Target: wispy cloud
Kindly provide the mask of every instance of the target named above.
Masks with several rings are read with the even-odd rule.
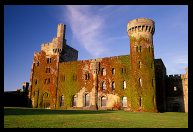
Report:
[[[103,45],[102,40],[104,40],[103,27],[105,26],[105,22],[103,17],[95,14],[91,12],[91,6],[83,6],[71,5],[73,6],[67,5],[69,6],[66,6],[68,21],[69,19],[72,30],[74,38],[90,53],[93,57],[97,57],[101,55],[103,53],[107,51],[107,48]]]
[[[176,56],[174,60],[174,63],[179,64],[188,64],[188,57],[184,55],[180,56]]]
[[[117,5],[107,5],[103,7],[98,10],[101,11],[107,10],[114,7],[117,7]]]
[[[170,56],[170,59],[167,59],[167,61],[165,63],[167,70],[168,74],[183,74],[185,73],[185,69],[188,65],[188,57],[185,55],[177,55],[173,56]]]

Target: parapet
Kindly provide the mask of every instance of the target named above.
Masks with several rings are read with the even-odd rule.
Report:
[[[143,32],[150,32],[153,36],[155,29],[155,22],[153,20],[146,18],[139,18],[132,20],[128,22],[127,27],[127,31],[130,35],[132,32],[140,32],[138,31]]]
[[[171,79],[180,79],[182,75],[180,74],[175,74],[173,75],[168,75],[168,78]]]

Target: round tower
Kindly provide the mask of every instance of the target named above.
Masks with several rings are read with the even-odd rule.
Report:
[[[153,37],[153,36],[155,29],[155,24],[153,20],[145,18],[138,18],[128,22],[127,29],[128,35],[130,39],[130,48],[131,68],[131,86],[135,91],[135,96],[134,100],[135,104],[133,104],[134,109],[138,111],[157,111],[155,99],[156,97],[155,91],[156,93],[155,84],[155,77],[154,58]]]

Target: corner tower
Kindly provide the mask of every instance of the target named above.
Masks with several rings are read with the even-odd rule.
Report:
[[[133,98],[133,106],[134,110],[139,111],[157,111],[156,103],[155,98],[156,100],[155,78],[154,57],[153,39],[153,35],[155,30],[155,24],[153,20],[145,18],[138,18],[128,22],[127,29],[128,35],[130,39],[130,46],[131,66],[131,86],[134,91],[136,91],[135,94],[135,98]]]

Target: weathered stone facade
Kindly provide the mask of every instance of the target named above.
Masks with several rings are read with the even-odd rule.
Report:
[[[186,73],[184,74],[179,74],[181,75],[175,74],[177,75],[171,75],[167,76],[167,96],[166,102],[167,100],[167,111],[188,112],[188,68],[186,68]]]
[[[31,84],[29,96],[32,102],[32,106],[35,108],[68,109],[94,109],[92,110],[101,109],[123,109],[129,111],[146,111],[150,112],[165,111],[166,103],[162,99],[166,100],[164,87],[165,90],[165,81],[166,72],[161,73],[157,67],[159,63],[159,61],[154,60],[153,34],[156,26],[152,20],[143,18],[133,20],[128,23],[127,28],[128,35],[130,39],[130,55],[126,55],[86,60],[81,60],[77,61],[78,57],[78,51],[72,48],[66,44],[65,33],[66,26],[59,23],[58,28],[57,37],[52,40],[52,42],[46,44],[42,44],[40,52],[34,54],[34,58],[31,71],[31,79],[30,77]],[[158,87],[162,93],[160,97],[156,92]],[[159,66],[163,69],[164,64]],[[156,87],[160,82],[160,86]],[[161,98],[160,101],[157,97]]]

